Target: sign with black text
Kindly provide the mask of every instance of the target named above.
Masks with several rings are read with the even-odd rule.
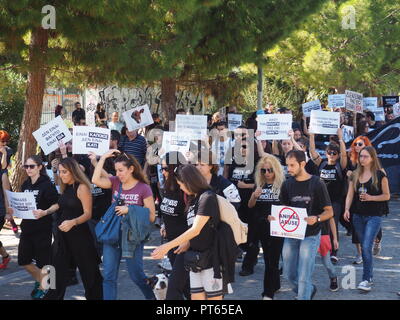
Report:
[[[347,110],[356,112],[361,113],[363,112],[363,94],[357,92],[349,91],[351,90],[346,90],[345,92],[346,98],[345,102],[345,106]]]
[[[270,230],[270,236],[289,238],[304,240],[307,226],[307,222],[304,219],[308,217],[306,208],[297,208],[293,207],[281,206],[272,205],[271,212],[271,216],[275,218],[275,220],[271,221]]]
[[[310,133],[319,134],[337,134],[337,131],[340,125],[340,112],[335,112],[321,111],[313,110],[311,111],[310,124]]]
[[[321,105],[320,100],[316,100],[312,101],[302,104],[302,107],[303,115],[307,117],[310,117],[311,111],[314,110],[321,110]]]
[[[9,202],[10,207],[13,209],[13,215],[19,218],[23,219],[36,220],[33,214],[33,210],[37,210],[35,197],[33,192],[13,192],[6,190],[7,195]]]
[[[80,126],[73,126],[73,139],[72,150],[73,154],[88,154],[89,152],[93,152],[97,155],[102,155],[108,151],[110,147],[110,129],[96,127]]]
[[[328,95],[328,106],[331,108],[345,108],[345,94],[335,94],[331,95]]]
[[[292,129],[292,119],[293,119],[291,114],[265,114],[259,115],[257,117],[258,126],[256,130],[261,132],[261,136],[258,136],[258,140],[285,140],[289,139],[288,131]]]
[[[233,131],[242,124],[242,120],[243,116],[242,114],[237,114],[229,113],[228,116],[228,129],[229,131]]]

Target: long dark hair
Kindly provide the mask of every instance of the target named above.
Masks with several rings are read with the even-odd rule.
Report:
[[[197,195],[205,191],[210,190],[210,187],[205,179],[200,172],[195,166],[190,164],[189,164],[179,166],[176,170],[175,173],[177,180],[185,185],[189,192],[193,193]]]
[[[137,160],[136,158],[131,155],[124,153],[120,155],[114,160],[114,164],[119,163],[117,162],[122,162],[125,167],[130,168],[132,165],[134,168],[134,170],[132,174],[133,178],[141,182],[148,184],[150,184],[147,177],[146,177],[140,164]]]
[[[45,166],[43,165],[42,158],[38,155],[31,155],[31,156],[27,158],[27,160],[29,159],[33,161],[38,166],[42,166],[42,167],[39,173],[40,173],[41,176],[48,176],[46,170]]]
[[[165,191],[169,193],[177,192],[181,189],[180,188],[175,175],[175,170],[180,164],[184,164],[187,163],[182,161],[185,160],[185,159],[182,153],[175,151],[174,151],[166,153],[161,160],[166,162],[168,167],[168,177],[165,182],[164,189]]]
[[[74,183],[82,184],[86,185],[89,189],[90,191],[91,187],[91,186],[90,182],[87,177],[83,171],[80,167],[78,163],[74,158],[69,157],[62,159],[59,164],[62,166],[71,173],[74,180]],[[66,186],[62,181],[60,178],[60,187],[61,193],[65,192]]]

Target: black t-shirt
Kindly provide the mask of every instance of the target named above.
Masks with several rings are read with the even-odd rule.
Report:
[[[378,180],[377,189],[373,187],[372,182],[372,177],[365,183],[361,184],[357,182],[357,187],[353,197],[354,205],[354,213],[365,216],[382,216],[384,213],[384,209],[385,201],[360,201],[359,197],[363,187],[367,194],[375,196],[383,194],[382,187],[382,179],[387,176],[380,170],[377,170],[377,176]]]
[[[273,185],[271,184],[265,184],[262,189],[262,193],[258,198],[256,201],[256,204],[254,208],[255,215],[258,221],[259,220],[266,221],[267,217],[271,214],[271,206],[274,205],[279,205],[280,203],[279,196],[280,192],[278,191],[273,190]],[[256,186],[253,190],[253,193],[256,189]]]
[[[201,194],[197,195],[191,202],[188,210],[187,217],[187,224],[189,228],[192,226],[196,215],[209,216],[210,218],[209,220],[201,230],[199,235],[194,238],[190,240],[190,248],[195,251],[199,251],[202,252],[212,248],[215,240],[215,230],[211,226],[212,222],[216,227],[219,222],[219,209],[217,199],[215,194],[211,191],[206,191]]]
[[[306,208],[308,216],[316,216],[321,214],[326,206],[331,206],[331,202],[329,196],[326,186],[319,178],[312,176],[310,180],[302,181],[298,181],[294,178],[290,178],[284,182],[281,188],[280,199],[282,204],[293,207]],[[321,231],[321,223],[317,223],[311,226],[307,224],[307,227],[305,236],[315,236]],[[311,189],[311,179],[317,179],[314,183],[313,191]],[[311,200],[312,200],[312,208],[310,209]],[[311,199],[311,191],[314,197]]]
[[[94,184],[92,184],[92,186],[91,190],[93,202],[92,215],[92,219],[97,220],[99,220],[105,213],[108,209],[111,204],[112,194],[112,190],[110,189],[103,189],[99,187]]]
[[[317,175],[319,174],[318,169],[318,168],[314,162],[310,159],[309,160],[306,164],[305,168],[306,172],[310,174],[311,175]]]
[[[79,109],[75,109],[72,114],[72,119],[76,121],[77,122],[81,119],[85,119],[85,110],[81,108]]]
[[[344,194],[343,190],[345,189],[345,183],[346,183],[344,179],[345,175],[344,171],[341,169],[340,164],[336,165],[330,165],[325,162],[321,162],[319,169],[319,175],[322,181],[323,180],[327,187],[331,202],[340,202],[343,198]],[[339,176],[338,169],[342,171]],[[340,180],[340,175],[342,177]]]
[[[237,210],[239,206],[241,201],[240,195],[236,186],[230,181],[222,176],[218,176],[214,174],[211,179],[210,184],[210,185],[212,189],[216,194],[226,198]]]
[[[238,187],[238,182],[241,181],[247,184],[254,184],[254,170],[255,166],[247,166],[244,164],[237,164],[234,160],[229,169],[229,180],[236,186],[239,191],[240,196],[243,204],[243,202],[247,203],[252,193],[252,189],[243,189]]]
[[[164,192],[163,197],[159,210],[162,215],[165,226],[166,233],[168,241],[175,239],[187,230],[187,225],[185,213],[185,205],[182,191],[178,191],[176,192]]]

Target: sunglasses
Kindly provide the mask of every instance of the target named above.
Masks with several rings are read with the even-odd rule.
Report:
[[[23,165],[24,170],[25,169],[29,169],[28,168],[30,169],[34,169],[37,165]]]
[[[358,146],[361,147],[365,144],[360,142],[359,142],[354,144],[356,145],[354,146]]]
[[[268,172],[270,174],[274,172],[272,168],[264,169],[266,168],[261,168],[261,170],[260,170],[262,174],[266,174]]]
[[[331,156],[335,156],[339,154],[335,151],[327,151],[327,154]]]

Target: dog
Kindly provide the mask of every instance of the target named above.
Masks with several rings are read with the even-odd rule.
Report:
[[[139,110],[141,111],[137,111],[137,110],[133,112],[132,111],[131,118],[133,119],[139,124],[141,121],[141,114],[144,113],[144,109]]]
[[[168,277],[165,273],[161,273],[146,279],[147,284],[151,287],[157,300],[165,300],[168,286]]]

